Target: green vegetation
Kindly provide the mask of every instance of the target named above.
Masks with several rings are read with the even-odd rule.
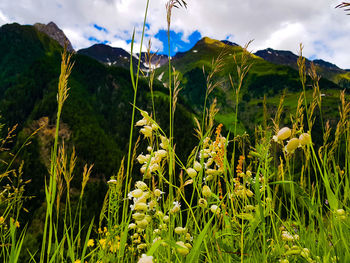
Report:
[[[149,77],[141,77],[139,61],[136,71],[130,61],[130,72],[118,67],[107,67],[83,55],[68,55],[54,42],[31,27],[9,25],[0,44],[4,61],[18,60],[2,75],[0,104],[4,122],[9,128],[18,121],[20,133],[15,141],[15,127],[7,131],[2,124],[0,191],[0,257],[5,262],[277,262],[348,262],[350,258],[350,180],[350,104],[346,93],[331,81],[320,81],[313,69],[306,78],[305,59],[298,59],[299,72],[288,67],[272,65],[250,54],[245,47],[229,47],[220,42],[205,38],[194,47],[198,52],[170,61],[168,67],[149,72]],[[34,56],[18,55],[16,44],[6,44],[9,39],[18,38],[21,47],[21,37],[30,37]],[[168,30],[170,26],[172,8],[186,5],[185,1],[173,0],[167,3]],[[168,88],[156,81],[156,77],[163,72]]]

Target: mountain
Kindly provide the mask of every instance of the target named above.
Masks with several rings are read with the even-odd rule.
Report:
[[[220,53],[224,52],[223,59],[223,65],[221,71],[216,74],[214,81],[222,83],[211,94],[209,98],[209,103],[216,97],[220,110],[216,117],[216,121],[223,123],[226,129],[234,129],[235,109],[236,105],[234,97],[234,92],[227,75],[231,75],[235,85],[237,85],[237,69],[233,55],[235,56],[239,65],[243,48],[237,45],[228,45],[224,42],[204,37],[196,43],[192,49],[183,53],[178,58],[176,55],[172,61],[172,65],[180,74],[180,80],[182,84],[182,89],[180,93],[184,98],[184,101],[194,109],[197,114],[200,114],[203,110],[204,101],[206,89],[206,79],[211,69],[212,59],[219,56]],[[247,131],[254,134],[254,128],[257,123],[262,123],[263,115],[263,99],[265,95],[266,97],[268,112],[272,117],[277,107],[281,95],[286,91],[285,103],[287,112],[295,112],[298,99],[302,90],[299,78],[298,71],[291,67],[296,61],[297,57],[292,52],[273,53],[272,50],[267,50],[266,53],[283,61],[279,64],[270,62],[254,54],[250,54],[251,69],[244,80],[243,85],[240,91],[239,113],[238,117],[239,119],[238,128],[240,133]],[[333,118],[338,106],[338,98],[341,87],[332,81],[322,77],[319,83],[324,96],[323,99],[323,105],[328,111],[329,114],[324,118]],[[168,70],[165,65],[157,70],[157,75],[163,82],[167,82],[168,78]],[[309,101],[312,100],[311,79],[307,78],[307,96]],[[285,115],[285,123],[289,122],[289,115]],[[204,67],[205,77],[203,74],[203,66]],[[286,65],[279,65],[283,63]]]
[[[111,46],[103,44],[96,44],[88,48],[78,50],[78,54],[80,54],[88,56],[102,63],[104,63],[108,65],[115,65],[120,66],[125,68],[129,68],[130,62],[130,53],[126,52],[124,49],[120,48],[111,47]],[[136,62],[136,57],[135,59],[135,64]]]
[[[62,30],[53,22],[49,22],[47,25],[39,23],[34,24],[34,27],[41,32],[45,33],[46,34],[50,37],[55,40],[56,40],[63,48],[65,44],[67,45],[67,49],[69,52],[73,52],[74,50],[71,43]]]
[[[78,53],[88,56],[95,59],[100,62],[110,66],[120,66],[129,69],[130,65],[130,53],[121,48],[114,47],[104,44],[96,44],[91,47],[79,50]],[[168,62],[168,56],[164,55],[159,55],[151,52],[151,65],[149,65],[149,59],[146,52],[141,52],[141,68],[145,71],[149,70],[150,66],[154,68],[161,66]],[[137,69],[138,59],[139,53],[135,53],[133,60],[133,65],[134,69]]]
[[[18,167],[24,160],[23,172],[25,180],[32,179],[25,189],[27,194],[36,197],[25,203],[25,207],[30,211],[29,215],[20,222],[31,222],[42,215],[44,199],[44,180],[48,175],[48,162],[53,141],[57,107],[56,98],[62,48],[59,43],[33,26],[22,26],[18,24],[8,24],[0,27],[0,101],[1,123],[9,128],[18,123],[17,140],[11,145],[15,152],[30,135],[42,124],[47,124],[32,139],[30,143],[21,152],[12,168]],[[74,147],[78,156],[75,175],[71,187],[80,188],[84,163],[94,164],[91,180],[86,187],[86,200],[83,218],[89,220],[99,212],[107,186],[106,181],[117,172],[123,157],[127,154],[130,129],[133,95],[133,90],[129,71],[119,66],[107,66],[83,54],[75,53],[72,58],[74,65],[68,84],[70,89],[68,98],[64,105],[61,120],[60,141],[64,139],[66,150],[69,154]],[[175,123],[174,140],[179,157],[183,159],[189,155],[195,143],[195,137],[182,135],[194,129],[193,112],[179,97],[175,115]],[[168,90],[155,79],[153,88],[155,108],[154,116],[164,132],[168,134]],[[140,77],[136,106],[151,113],[152,109],[152,101],[147,79]],[[134,163],[133,178],[140,178],[139,164]],[[146,151],[147,144],[141,141],[138,151]],[[136,127],[133,140],[135,143],[139,134]],[[142,119],[141,114],[136,112],[135,120]],[[2,132],[5,137],[7,129],[3,127]]]
[[[305,61],[307,68],[311,68],[310,67],[311,62],[313,62],[319,74],[323,77],[339,85],[344,88],[350,88],[350,74],[346,71],[333,64],[320,59],[316,59],[312,61],[307,59]],[[260,50],[253,54],[264,59],[265,60],[278,65],[284,65],[289,66],[297,70],[298,68],[297,64],[298,56],[293,53],[289,51],[276,50],[269,48],[264,50]]]

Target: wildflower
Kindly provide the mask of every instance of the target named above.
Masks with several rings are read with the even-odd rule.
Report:
[[[171,210],[170,212],[173,213],[179,212],[180,210],[181,204],[177,201],[175,201],[173,202],[174,206]]]
[[[221,210],[217,205],[212,205],[210,208],[211,212],[214,213],[219,214]]]
[[[140,220],[144,219],[145,215],[145,214],[137,212],[133,214],[132,217],[134,220]]]
[[[166,137],[162,136],[160,136],[161,141],[160,146],[162,149],[167,150],[169,145],[169,141]]]
[[[144,126],[148,124],[148,123],[147,119],[144,118],[136,122],[135,126]]]
[[[137,247],[137,249],[141,250],[147,248],[147,245],[145,244],[139,244]]]
[[[198,205],[203,208],[206,208],[207,206],[207,202],[204,198],[200,198],[198,201]]]
[[[147,156],[141,154],[137,157],[137,161],[141,164],[143,164],[147,162],[148,160]]]
[[[300,143],[298,138],[292,138],[285,147],[285,151],[288,153],[292,153],[299,147]]]
[[[147,211],[148,207],[146,203],[142,202],[137,202],[134,206],[134,210],[139,211]]]
[[[111,180],[107,181],[107,184],[117,184],[117,180],[113,179],[109,179]]]
[[[2,215],[0,218],[0,225],[4,223],[5,221],[4,217]]]
[[[285,127],[281,129],[280,129],[277,134],[278,135],[273,136],[273,139],[276,143],[278,141],[282,141],[290,137],[291,136],[291,132],[290,128],[286,127]]]
[[[81,261],[82,260],[78,259],[73,262],[75,263],[81,263]]]
[[[153,256],[147,256],[146,254],[142,254],[140,260],[139,258],[138,263],[152,263],[153,261]]]
[[[148,138],[146,137],[150,138],[152,137],[152,127],[150,126],[145,126],[141,129],[140,128],[140,132],[145,136],[143,137]]]
[[[187,231],[187,229],[182,227],[176,227],[174,231],[175,231],[175,233],[180,235],[181,234],[185,234]]]
[[[187,168],[186,171],[191,178],[194,178],[197,174],[196,170],[192,168]]]
[[[106,239],[100,239],[99,242],[100,246],[101,244],[102,249],[104,249],[106,244]]]
[[[148,204],[150,210],[154,210],[157,204],[158,203],[154,200],[151,200]]]
[[[302,133],[299,137],[299,139],[300,145],[305,146],[303,145],[307,145],[311,143],[311,136],[307,133]]]
[[[136,189],[132,191],[133,192],[128,193],[128,198],[131,199],[133,198],[131,197],[137,198],[141,197],[143,195],[143,191],[140,189]]]
[[[132,223],[130,223],[128,227],[128,229],[136,229],[136,224]]]
[[[170,216],[166,215],[163,217],[163,221],[166,223],[168,223],[170,218],[168,217]]]
[[[154,191],[155,198],[156,196],[159,200],[161,196],[161,195],[165,193],[165,192],[160,191],[162,190],[156,189]]]
[[[208,187],[210,186],[204,185],[202,189],[202,192],[203,196],[207,198],[211,196],[212,193],[210,188]]]
[[[183,241],[179,241],[177,242],[176,243],[177,247],[176,248],[177,251],[180,255],[185,256],[189,253],[189,248],[185,245]]]
[[[189,234],[191,233],[186,233],[186,237],[184,238],[188,241],[192,241],[191,242],[193,241],[193,237]]]
[[[155,152],[155,154],[156,158],[158,156],[162,158],[163,158],[167,157],[167,153],[168,155],[167,151],[166,151],[162,149],[161,149]]]
[[[185,245],[188,249],[192,249],[192,245],[189,243],[185,243]]]
[[[193,167],[198,173],[202,168],[201,164],[197,161],[195,161]]]
[[[148,221],[145,219],[143,219],[139,221],[136,221],[137,226],[142,229],[145,229],[147,226],[148,225]]]
[[[147,190],[147,186],[144,182],[140,181],[138,181],[135,183],[135,187],[144,191]]]
[[[89,239],[87,245],[87,247],[93,247],[94,245],[94,240],[93,239]]]
[[[344,209],[337,209],[336,212],[337,217],[342,220],[345,220],[346,218],[346,214]]]
[[[295,234],[296,235],[293,235],[287,231],[282,231],[282,235],[281,236],[283,241],[292,241],[299,240],[299,235]]]

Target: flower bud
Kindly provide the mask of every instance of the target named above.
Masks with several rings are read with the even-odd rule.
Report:
[[[303,145],[307,145],[311,143],[311,136],[307,133],[302,133],[299,137],[299,139],[300,145],[305,146]]]
[[[175,231],[175,233],[180,235],[181,234],[185,234],[187,231],[187,229],[182,227],[176,227],[174,231]]]
[[[292,138],[285,147],[286,152],[288,153],[292,153],[299,147],[300,143],[298,138]]]
[[[203,196],[207,198],[211,196],[212,193],[210,188],[206,185],[204,185],[202,189],[202,192]]]
[[[186,171],[191,178],[194,178],[197,174],[196,170],[192,168],[187,168],[187,170]]]
[[[176,248],[177,251],[180,255],[185,256],[189,253],[189,249],[188,248],[184,243],[185,242],[179,241],[175,243],[178,245]]]
[[[200,198],[198,201],[198,205],[203,208],[206,208],[207,206],[207,202],[204,198]]]
[[[276,142],[278,141],[282,141],[290,137],[291,136],[291,132],[290,128],[286,127],[285,127],[281,129],[280,129],[275,137],[274,135],[273,138]]]
[[[212,205],[210,208],[211,212],[214,213],[219,214],[221,210],[217,205]]]
[[[198,173],[202,168],[201,164],[197,161],[195,161],[193,167]]]

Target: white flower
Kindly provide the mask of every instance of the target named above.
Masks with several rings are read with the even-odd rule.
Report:
[[[117,180],[113,179],[111,179],[106,183],[111,184],[117,184]]]
[[[219,214],[220,212],[220,208],[216,205],[212,205],[210,208],[211,212],[214,213]]]
[[[181,205],[178,201],[175,201],[173,202],[174,206],[171,210],[170,212],[172,213],[176,213],[176,212],[180,211]]]
[[[138,263],[152,263],[153,261],[153,256],[147,256],[146,254],[142,254],[141,258],[139,259]]]

